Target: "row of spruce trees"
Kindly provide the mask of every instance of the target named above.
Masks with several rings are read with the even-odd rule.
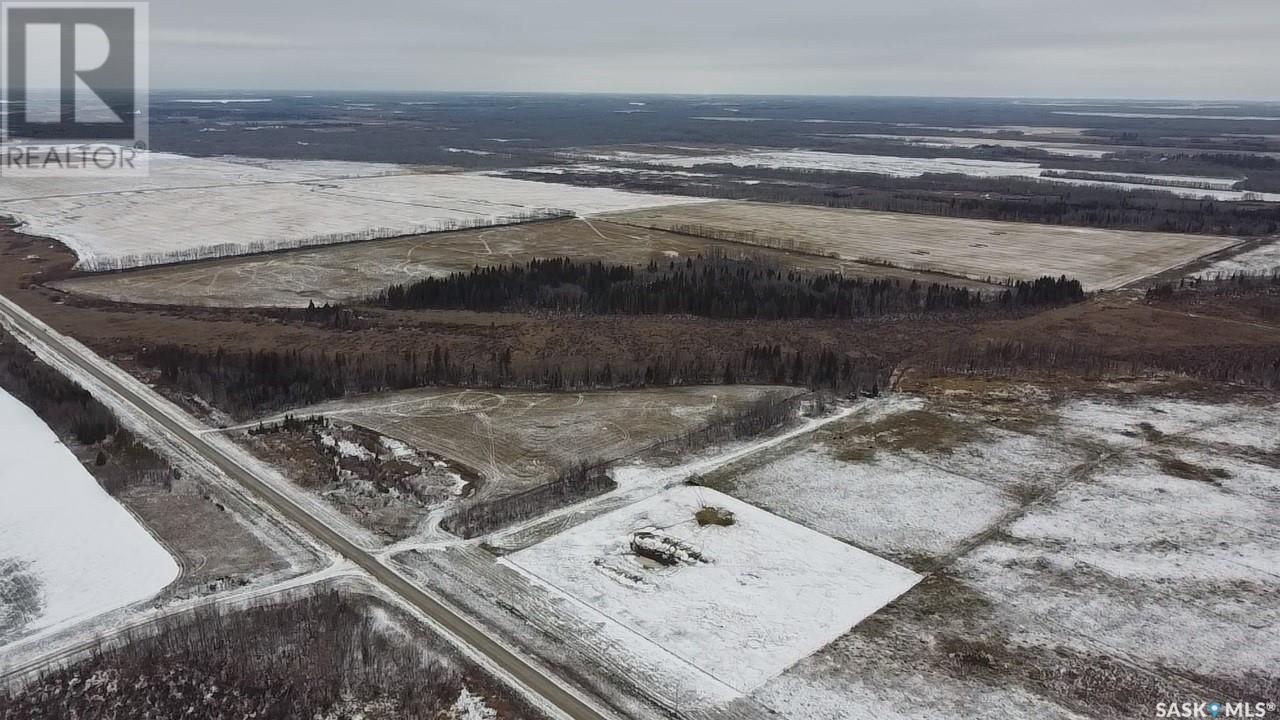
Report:
[[[358,393],[408,389],[428,386],[562,390],[615,389],[712,384],[781,384],[848,392],[873,392],[884,386],[891,369],[876,357],[853,358],[828,348],[789,351],[778,345],[756,345],[738,353],[718,352],[713,348],[682,351],[638,360],[594,363],[588,359],[574,365],[540,361],[514,362],[509,351],[495,352],[491,359],[480,363],[456,361],[441,345],[425,351],[347,353],[309,350],[210,351],[166,343],[141,349],[136,358],[142,366],[157,370],[166,385],[200,397],[234,416],[247,417]]]
[[[535,310],[598,314],[649,315],[683,314],[722,319],[849,319],[969,309],[990,306],[1005,308],[1047,305],[1080,301],[1085,295],[1079,282],[1062,277],[1018,282],[992,297],[966,287],[889,278],[867,278],[834,273],[808,273],[782,268],[762,260],[697,256],[681,261],[651,262],[646,266],[616,265],[567,258],[535,259],[525,264],[493,266],[391,286],[374,298],[375,304],[394,309],[464,309],[476,311]]]

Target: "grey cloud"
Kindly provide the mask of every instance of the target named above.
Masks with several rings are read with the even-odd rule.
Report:
[[[1272,0],[913,0],[867,2],[863,0],[649,0],[482,0],[475,2],[368,0],[363,2],[219,0],[152,0],[154,84],[159,87],[458,90],[992,95],[1275,98],[1280,57],[1280,4]]]

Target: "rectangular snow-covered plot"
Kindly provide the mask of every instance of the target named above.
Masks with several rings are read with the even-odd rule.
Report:
[[[76,252],[82,268],[93,270],[123,268],[266,251],[501,224],[549,216],[548,210],[466,198],[439,198],[417,194],[412,201],[387,200],[344,193],[320,184],[269,184],[122,194],[89,195],[4,203],[3,210],[25,223],[22,232],[55,238]]]
[[[1280,622],[1280,542],[1275,535],[1276,506],[1244,491],[1243,484],[1265,478],[1229,480],[1223,486],[1167,475],[1151,460],[1122,458],[1088,481],[1070,485],[1044,503],[1029,507],[1025,515],[1007,527],[1007,541],[984,544],[952,565],[957,578],[990,600],[994,620],[1033,637],[1060,627],[1071,631],[1052,640],[1070,648],[1081,641],[1101,640],[1119,656],[1143,659],[1148,664],[1209,677],[1272,677],[1280,662],[1280,634],[1273,632]]]
[[[506,562],[636,632],[638,642],[651,642],[737,691],[747,693],[822,647],[915,585],[921,578],[917,573],[707,488],[680,487],[600,517],[508,557]],[[735,516],[732,525],[700,525],[695,516],[705,506],[728,510]],[[637,553],[636,544],[668,553],[667,564]]]
[[[151,597],[178,576],[178,565],[147,531],[102,488],[38,416],[7,393],[0,391],[0,506],[0,645],[17,637],[95,616]]]
[[[771,168],[876,174],[897,177],[918,177],[928,174],[953,174],[979,178],[1020,178],[1074,185],[1093,185],[1129,190],[1157,190],[1185,197],[1210,197],[1221,200],[1255,199],[1273,202],[1280,201],[1280,194],[1239,191],[1232,189],[1239,179],[1145,174],[1126,175],[1094,173],[1089,177],[1050,177],[1039,163],[976,159],[899,157],[803,150],[785,151],[749,151],[695,156],[652,154],[638,161],[652,164],[688,168],[721,165],[729,165],[746,168]]]
[[[887,555],[940,557],[956,549],[964,540],[984,531],[1017,505],[1015,501],[995,485],[972,480],[902,454],[885,454],[863,462],[840,460],[826,445],[817,445],[761,466],[733,479],[732,493],[823,533]]]
[[[435,174],[420,173],[383,177],[370,177],[336,183],[336,193],[386,201],[405,202],[476,203],[484,206],[534,208],[554,208],[573,212],[581,215],[665,206],[705,203],[708,199],[682,196],[626,192],[607,188],[587,187],[504,178],[482,173],[450,174],[445,173]]]
[[[1180,399],[1142,398],[1121,402],[1104,397],[1075,400],[1063,406],[1058,412],[1064,426],[1081,435],[1121,447],[1140,448],[1167,435],[1189,434],[1193,439],[1228,439],[1231,434],[1214,428],[1269,415],[1263,409],[1236,403],[1211,403]]]
[[[506,179],[480,174],[428,174],[388,164],[260,160],[240,158],[213,159],[154,154],[150,176],[138,178],[103,177],[59,178],[56,185],[43,178],[0,179],[0,215],[11,215],[22,224],[21,233],[52,237],[76,252],[81,270],[119,269],[267,251],[506,224],[527,220],[695,202],[703,200]]]
[[[681,167],[691,168],[707,165],[731,165],[742,167],[786,168],[795,169],[880,174],[898,177],[916,177],[926,174],[960,174],[978,177],[1015,177],[1038,178],[1042,172],[1039,163],[943,158],[917,158],[795,150],[788,151],[750,152],[688,157],[662,157],[651,162]]]

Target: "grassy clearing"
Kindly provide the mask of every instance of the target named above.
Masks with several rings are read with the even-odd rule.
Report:
[[[913,410],[891,416],[833,437],[833,444],[838,459],[848,462],[863,462],[871,460],[877,452],[916,451],[927,454],[949,452],[961,445],[981,438],[981,430],[975,423],[942,413],[925,410]]]
[[[718,254],[733,258],[749,254],[781,265],[816,273],[837,272],[864,277],[895,277],[924,284],[948,280],[935,275],[693,237],[658,230],[623,226],[599,221],[559,220],[453,232],[446,237],[434,234],[339,245],[79,277],[56,284],[60,289],[79,295],[121,302],[168,305],[185,304],[213,307],[304,307],[309,303],[346,302],[367,297],[393,284],[503,264],[523,264],[535,258],[591,258],[614,264],[643,265],[652,259],[675,260]],[[995,289],[984,283],[950,281],[954,284]]]
[[[444,457],[451,464],[473,469],[483,482],[474,501],[479,502],[516,494],[549,481],[586,458],[612,461],[650,452],[664,441],[687,434],[766,398],[788,398],[798,392],[790,388],[739,385],[573,393],[460,390],[417,390],[371,395],[328,403],[297,411],[298,416],[327,415],[399,440],[417,449]]]
[[[914,269],[949,273],[980,280],[1064,275],[1081,280],[1088,290],[1116,288],[1237,243],[1236,239],[1196,235],[1102,230],[841,209],[743,202],[721,202],[677,207],[651,208],[612,214],[607,217],[621,223],[666,230],[695,227],[702,232],[730,236],[854,260],[875,260]]]

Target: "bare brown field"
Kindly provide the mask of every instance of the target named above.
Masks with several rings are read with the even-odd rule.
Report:
[[[297,417],[324,415],[365,427],[470,469],[483,478],[479,494],[486,497],[508,494],[540,483],[581,461],[612,460],[632,455],[664,439],[702,427],[720,413],[729,411],[770,395],[790,396],[800,391],[793,388],[753,386],[691,387],[578,393],[500,392],[469,390],[417,390],[360,397],[303,408],[292,412]]]
[[[536,258],[569,257],[623,264],[644,264],[652,259],[677,258],[715,252],[736,256],[748,254],[772,259],[785,266],[814,271],[839,271],[856,275],[956,283],[953,279],[836,259],[714,241],[645,228],[629,227],[580,219],[506,226],[482,230],[444,233],[326,247],[75,278],[53,284],[69,292],[119,302],[220,307],[306,306],[309,302],[332,303],[362,299],[393,284],[485,266],[526,262]]]
[[[1159,353],[1195,348],[1215,348],[1280,345],[1280,325],[1232,319],[1230,304],[1225,301],[1207,303],[1191,312],[1140,301],[1125,296],[1102,296],[1085,303],[1048,311],[1032,317],[991,323],[972,337],[977,340],[1037,342],[1057,342],[1118,356],[1127,353]]]
[[[797,246],[815,254],[832,254],[846,260],[889,263],[914,270],[949,273],[979,280],[1031,279],[1043,275],[1075,277],[1089,290],[1118,288],[1239,243],[1235,238],[1112,230],[936,217],[932,216],[748,202],[719,202],[696,205],[612,213],[602,217],[621,224],[667,230],[753,235],[763,245]]]

